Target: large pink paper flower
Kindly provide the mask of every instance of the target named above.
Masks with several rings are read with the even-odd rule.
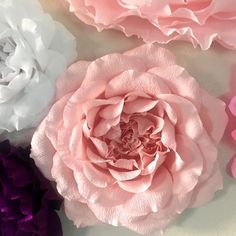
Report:
[[[156,230],[161,230],[179,214],[187,208],[199,206],[211,200],[215,192],[222,187],[222,180],[217,161],[217,151],[216,147],[223,133],[227,120],[224,103],[200,88],[195,80],[181,67],[177,65],[171,53],[154,45],[145,45],[122,54],[113,54],[105,56],[92,62],[79,62],[71,66],[58,83],[57,101],[37,130],[32,140],[32,155],[37,165],[49,179],[56,181],[58,190],[65,199],[65,210],[67,215],[78,227],[92,225],[98,223],[106,223],[114,225],[121,225],[140,233],[146,233]]]
[[[199,44],[204,51],[209,48],[213,40],[216,40],[223,45],[230,48],[236,49],[236,36],[235,32],[236,22],[236,0],[102,0],[98,1],[90,0],[67,0],[70,4],[70,10],[76,14],[78,18],[88,24],[96,26],[99,31],[103,29],[112,28],[123,31],[127,36],[136,35],[142,38],[146,42],[152,42],[167,43],[170,41],[179,39],[184,40],[191,41],[195,47]]]

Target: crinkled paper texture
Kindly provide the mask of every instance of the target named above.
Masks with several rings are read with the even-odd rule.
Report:
[[[162,230],[187,208],[198,207],[210,201],[216,191],[222,188],[222,179],[217,158],[217,146],[223,134],[227,121],[224,103],[201,89],[195,79],[183,68],[177,65],[174,56],[167,50],[152,44],[147,44],[121,54],[110,54],[91,62],[80,61],[70,66],[58,81],[57,86],[57,100],[46,117],[39,126],[32,139],[32,157],[46,177],[56,182],[58,191],[65,199],[64,205],[66,214],[74,223],[78,227],[88,226],[100,223],[123,226],[143,234]]]
[[[226,47],[232,49],[236,49],[236,36],[235,32],[236,22],[236,4],[235,0],[111,0],[103,0],[99,1],[87,0],[66,0],[70,5],[70,11],[74,12],[79,19],[86,23],[94,26],[100,31],[104,29],[113,28],[123,31],[127,36],[136,35],[141,38],[146,42],[150,43],[154,42],[163,43],[167,43],[173,40],[181,40],[190,41],[196,47],[198,44],[204,50],[208,49],[214,40]]]

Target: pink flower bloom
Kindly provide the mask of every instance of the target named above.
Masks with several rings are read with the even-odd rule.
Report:
[[[98,1],[90,0],[67,0],[70,4],[70,10],[75,13],[78,18],[88,24],[95,26],[100,31],[104,29],[113,28],[123,31],[127,36],[136,35],[142,38],[145,42],[152,43],[152,42],[167,43],[173,40],[186,40],[192,42],[195,47],[199,44],[204,51],[209,48],[214,39],[226,47],[236,49],[236,36],[235,32],[236,20],[236,0],[102,0]]]
[[[236,179],[236,156],[234,156],[230,161],[227,166],[227,171],[230,176],[235,179]]]
[[[216,191],[222,188],[222,178],[218,167],[216,147],[222,136],[227,120],[224,103],[200,88],[195,80],[181,67],[177,65],[171,53],[165,49],[152,45],[144,45],[123,54],[113,54],[105,56],[92,62],[81,61],[71,66],[58,82],[57,100],[47,116],[38,128],[32,140],[32,155],[37,165],[48,179],[56,181],[58,190],[65,200],[65,210],[68,217],[73,220],[77,227],[89,226],[99,223],[105,223],[124,226],[140,233],[147,233],[163,229],[179,214],[187,208],[196,207],[210,201]]]
[[[236,117],[236,96],[232,98],[229,105],[229,108],[232,114],[232,115]],[[233,139],[235,139],[236,141],[236,130],[232,131],[231,136],[232,134]]]
[[[227,166],[227,171],[229,175],[235,179],[236,179],[236,156],[234,156],[230,161]],[[232,98],[229,105],[229,110],[231,111],[232,115],[236,117],[236,96]],[[236,140],[236,129],[231,132],[232,139]]]

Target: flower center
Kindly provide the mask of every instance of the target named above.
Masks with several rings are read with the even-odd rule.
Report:
[[[7,59],[12,55],[15,50],[16,46],[16,44],[12,38],[10,37],[8,37],[0,39],[0,84],[7,84],[11,81],[10,77],[8,77],[9,74],[14,72],[14,70],[9,67]]]
[[[120,125],[121,134],[119,138],[110,141],[108,147],[109,145],[109,152],[110,156],[115,157],[118,159],[129,159],[138,158],[146,154],[147,155],[154,158],[158,152],[162,153],[167,151],[167,148],[163,144],[160,137],[160,133],[154,135],[153,128],[149,128],[144,134],[140,134],[138,130],[138,125],[136,121],[131,120],[127,123],[121,122]]]

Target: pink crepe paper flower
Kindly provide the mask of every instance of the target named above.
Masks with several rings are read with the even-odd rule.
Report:
[[[65,74],[58,80],[57,93],[57,101],[35,133],[32,142],[32,156],[38,166],[47,178],[56,182],[59,193],[64,197],[65,211],[67,216],[79,227],[103,223],[123,226],[143,234],[164,229],[179,214],[188,208],[197,207],[210,201],[216,191],[222,188],[222,180],[217,159],[217,146],[223,134],[227,120],[224,103],[200,88],[195,80],[181,67],[177,65],[171,53],[165,49],[149,44],[137,48],[122,54],[114,54],[108,55],[91,62],[80,61],[71,66]]]
[[[70,5],[70,10],[75,13],[79,19],[88,24],[95,26],[99,31],[110,28],[121,30],[128,36],[135,35],[142,38],[146,42],[151,43],[155,42],[162,43],[167,43],[173,40],[183,40],[190,41],[196,47],[198,44],[204,50],[208,49],[214,39],[224,46],[229,48],[236,49],[236,36],[235,32],[236,20],[236,0],[102,0],[98,1],[90,0],[67,0]]]

